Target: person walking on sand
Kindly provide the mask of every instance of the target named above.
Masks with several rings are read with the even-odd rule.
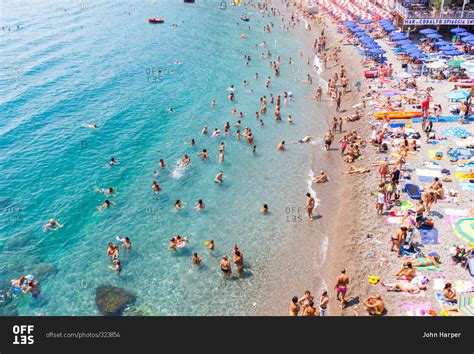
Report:
[[[343,307],[344,309],[345,302],[345,298],[347,291],[347,287],[349,283],[349,278],[346,274],[346,272],[345,268],[342,268],[341,273],[337,278],[336,283],[334,289],[337,291],[336,296],[337,300],[340,300],[341,304],[340,306],[342,311]]]
[[[312,194],[308,193],[305,195],[307,196],[307,200],[305,209],[307,212],[308,219],[311,221],[313,220],[313,211],[315,204],[315,199],[310,195]]]

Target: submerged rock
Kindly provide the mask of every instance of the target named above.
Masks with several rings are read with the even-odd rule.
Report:
[[[124,289],[109,285],[102,285],[96,288],[96,294],[95,301],[98,308],[101,313],[106,316],[120,316],[127,307],[135,303],[137,297],[132,293]]]

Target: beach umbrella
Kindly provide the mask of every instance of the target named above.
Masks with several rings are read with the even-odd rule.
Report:
[[[449,31],[452,33],[460,33],[468,31],[464,28],[457,27],[459,28],[454,28]]]
[[[403,45],[413,44],[413,42],[412,41],[408,39],[403,39],[405,40],[400,40],[396,41],[398,45],[404,46]]]
[[[425,36],[428,38],[431,39],[441,39],[443,36],[437,33],[432,33]]]
[[[437,41],[439,42],[435,42],[434,45],[434,46],[439,47],[448,45],[452,45],[451,44],[450,42],[442,41]]]
[[[350,28],[350,30],[354,33],[361,32],[365,32],[365,30],[361,28],[357,27],[358,28]]]
[[[456,48],[452,46],[443,46],[439,48],[439,50],[444,51],[451,51],[456,50]]]
[[[467,243],[470,248],[474,245],[474,218],[462,218],[458,220],[453,224],[452,223],[453,229],[454,231],[457,236],[466,243]]]
[[[385,50],[377,48],[376,48],[369,50],[370,54],[376,55],[380,55],[385,53]]]
[[[357,24],[353,21],[346,21],[341,23],[345,26],[357,26]]]
[[[461,37],[461,41],[465,42],[474,41],[474,35],[469,35],[471,36],[466,36],[462,38]]]
[[[453,67],[459,67],[462,65],[460,64],[464,62],[464,60],[460,59],[456,59],[458,60],[453,60],[447,63],[448,66]]]
[[[447,93],[446,96],[449,100],[458,101],[464,100],[471,95],[467,92],[463,90],[454,90]],[[443,135],[446,136],[452,136],[450,135]]]
[[[363,37],[371,38],[367,33],[363,32],[358,32],[354,34],[357,35],[355,36],[360,38]]]
[[[419,32],[420,34],[424,34],[425,35],[430,34],[437,33],[437,31],[433,29],[429,28],[425,29],[424,29]]]
[[[380,24],[385,24],[389,23],[387,24],[392,24],[392,21],[388,19],[382,19],[377,22]]]
[[[360,24],[365,25],[371,24],[372,22],[372,20],[368,19],[366,20],[364,20],[360,22]]]
[[[427,68],[432,69],[441,69],[446,67],[446,64],[444,62],[440,61],[435,61],[437,62],[433,62],[426,65]]]
[[[317,6],[311,5],[312,6],[308,6],[308,8],[306,10],[308,14],[313,14],[318,12],[318,10]]]
[[[464,53],[460,51],[454,50],[450,51],[444,52],[445,55],[452,56],[456,56],[463,55]]]
[[[472,36],[473,34],[469,32],[463,32],[458,35],[461,37],[463,37]]]
[[[398,30],[398,28],[394,26],[387,26],[389,27],[384,27],[384,30],[387,32],[392,32]]]

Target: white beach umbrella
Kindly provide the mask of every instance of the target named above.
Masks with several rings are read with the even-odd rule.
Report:
[[[426,65],[427,68],[432,69],[441,69],[447,67],[446,63],[441,61],[434,61],[436,62],[432,62]]]

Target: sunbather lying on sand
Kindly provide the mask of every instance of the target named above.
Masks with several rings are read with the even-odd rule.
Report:
[[[407,292],[411,294],[416,294],[420,293],[421,290],[425,290],[428,288],[426,287],[427,286],[408,283],[400,283],[386,284],[382,282],[381,285],[386,288],[387,291],[394,291]]]
[[[421,257],[416,260],[412,262],[413,267],[421,267],[434,266],[437,268],[439,267],[439,263],[440,257],[438,254],[437,256]]]
[[[352,175],[357,174],[361,174],[370,172],[370,170],[365,168],[357,168],[353,166],[351,166],[348,171],[342,172],[342,174],[347,174]]]

